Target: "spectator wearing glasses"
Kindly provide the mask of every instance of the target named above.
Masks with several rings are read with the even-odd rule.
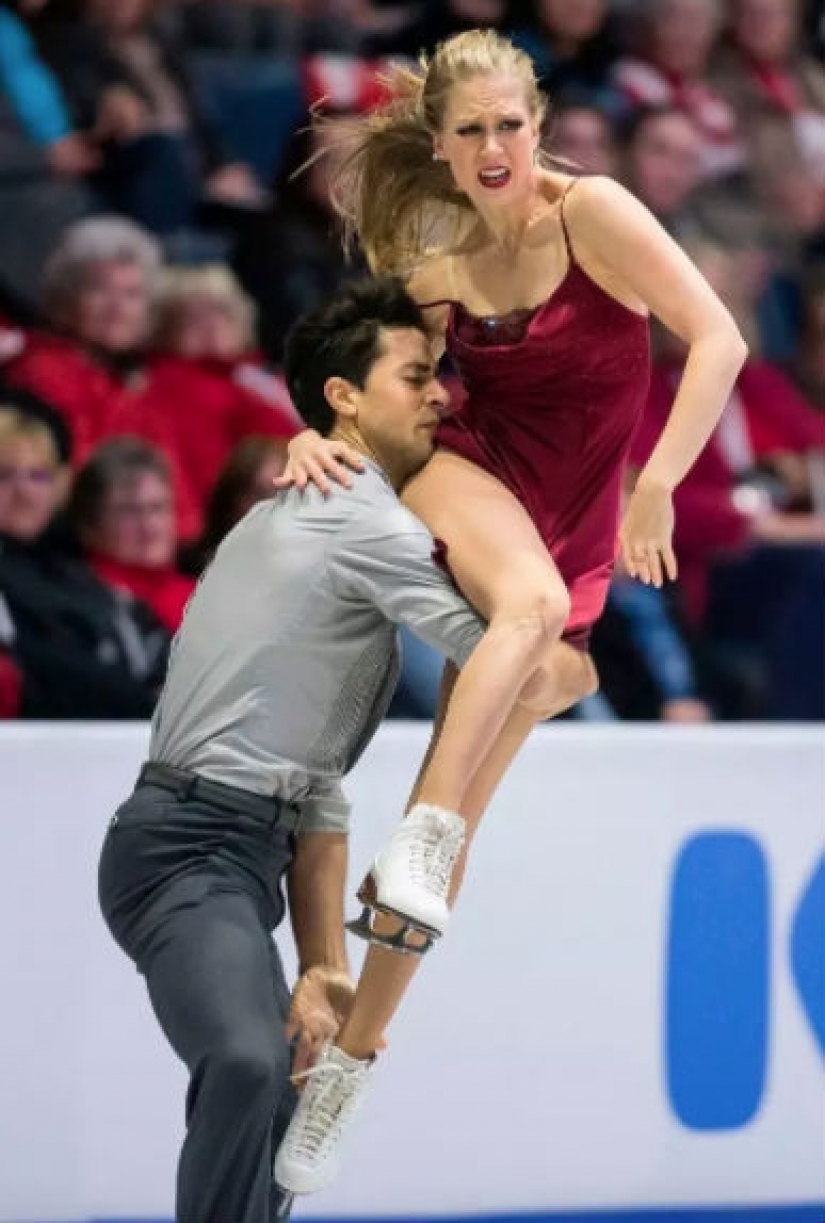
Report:
[[[144,718],[150,714],[164,670],[170,635],[148,609],[107,589],[82,562],[58,549],[48,530],[63,499],[68,475],[52,430],[44,421],[0,402],[0,651],[4,660],[0,676],[0,704],[16,716],[31,718]]]

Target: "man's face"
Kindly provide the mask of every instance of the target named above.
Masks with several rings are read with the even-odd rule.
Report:
[[[396,483],[401,483],[426,463],[433,451],[436,428],[448,408],[449,394],[435,376],[435,364],[426,336],[415,328],[382,329],[380,333],[380,352],[367,377],[363,390],[358,390],[354,399],[356,413],[353,422],[378,461]]]

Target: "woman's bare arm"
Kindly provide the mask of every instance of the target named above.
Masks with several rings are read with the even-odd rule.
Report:
[[[691,468],[718,423],[748,350],[730,313],[692,262],[649,211],[620,185],[605,177],[583,178],[570,195],[566,214],[574,248],[588,272],[592,266],[597,279],[627,304],[649,310],[688,345],[688,358],[669,419],[648,461],[640,473],[620,531],[623,558],[631,575],[660,586],[665,575],[676,577],[676,562],[672,547],[673,516],[672,491]]]

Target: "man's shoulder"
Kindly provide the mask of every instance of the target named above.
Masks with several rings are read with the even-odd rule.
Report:
[[[377,467],[368,464],[361,472],[352,472],[352,485],[349,489],[333,483],[329,493],[324,495],[312,484],[302,491],[292,487],[281,500],[283,505],[297,520],[312,524],[325,519],[331,530],[368,529],[374,524],[383,523],[386,528],[406,533],[427,533],[425,527],[401,502],[393,487]]]

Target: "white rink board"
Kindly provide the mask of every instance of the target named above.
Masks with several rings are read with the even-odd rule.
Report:
[[[823,853],[825,800],[821,730],[795,727],[662,728],[559,725],[536,734],[500,791],[477,844],[464,893],[448,937],[426,963],[391,1033],[391,1043],[337,1186],[312,1200],[310,1213],[327,1216],[412,1214],[818,1201],[825,1199],[823,1059],[789,969],[788,937],[806,885]],[[111,941],[96,908],[96,857],[109,815],[132,785],[147,741],[144,726],[28,725],[0,728],[0,827],[2,831],[0,1065],[0,1222],[171,1217],[175,1159],[182,1132],[184,1074],[154,1024],[140,977]],[[663,1054],[668,898],[675,858],[688,837],[718,831],[746,833],[760,846],[770,878],[771,965],[767,1075],[759,1106],[747,1123],[730,1129],[694,1129],[682,1123],[669,1102]],[[352,882],[397,818],[426,743],[426,726],[398,723],[383,728],[349,781],[355,806]]]

